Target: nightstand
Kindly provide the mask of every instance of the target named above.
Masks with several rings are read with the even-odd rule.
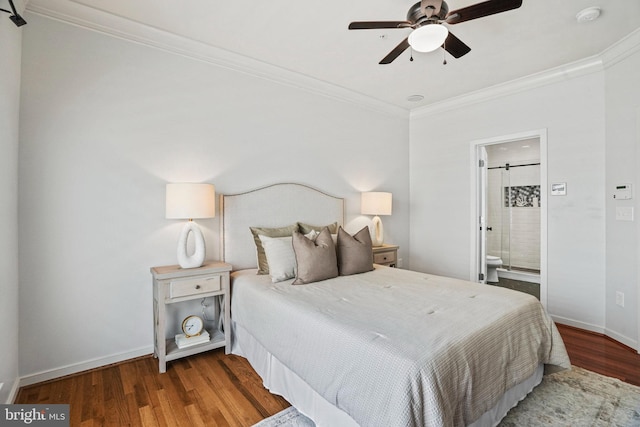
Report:
[[[382,246],[372,247],[374,263],[391,267],[397,267],[397,252],[400,246],[394,245],[383,244]]]
[[[206,262],[203,266],[196,268],[184,269],[176,265],[151,268],[153,279],[154,317],[154,355],[159,359],[159,368],[160,374],[166,372],[166,362],[221,347],[225,347],[225,351],[228,355],[231,349],[230,332],[230,283],[229,274],[232,268],[230,264],[219,262]],[[180,349],[175,342],[175,336],[167,336],[167,305],[197,299],[215,297],[220,306],[219,314],[215,320],[215,324],[221,326],[209,331],[211,338],[208,342]],[[183,319],[170,319],[174,321],[180,321]]]

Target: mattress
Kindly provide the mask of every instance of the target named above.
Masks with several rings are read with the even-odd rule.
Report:
[[[496,405],[507,391],[533,376],[543,363],[553,370],[570,368],[569,360],[557,329],[538,301],[529,295],[500,288],[404,270],[376,266],[375,271],[294,287],[290,280],[273,284],[267,276],[257,276],[254,270],[234,272],[232,282],[232,318],[239,328],[251,335],[265,351],[298,377],[327,402],[363,426],[459,426],[471,424]]]

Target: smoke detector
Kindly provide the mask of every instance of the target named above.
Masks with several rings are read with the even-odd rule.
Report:
[[[590,7],[585,9],[584,9],[577,13],[576,19],[578,23],[590,22],[596,20],[600,16],[601,12],[601,7]]]

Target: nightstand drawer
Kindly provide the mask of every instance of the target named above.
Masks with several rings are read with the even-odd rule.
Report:
[[[190,295],[213,292],[221,290],[221,276],[216,275],[214,276],[209,276],[204,278],[200,278],[176,280],[171,281],[170,284],[169,298],[175,298]]]
[[[396,252],[394,251],[385,251],[387,252],[382,252],[374,253],[374,263],[379,264],[384,264],[395,263],[396,261]]]

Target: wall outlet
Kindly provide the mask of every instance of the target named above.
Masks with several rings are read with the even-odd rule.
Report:
[[[397,261],[397,266],[398,268],[402,268],[403,264],[403,259],[401,258],[400,257]]]
[[[619,307],[624,307],[624,293],[619,291],[617,291],[616,294],[616,305],[621,306]]]

